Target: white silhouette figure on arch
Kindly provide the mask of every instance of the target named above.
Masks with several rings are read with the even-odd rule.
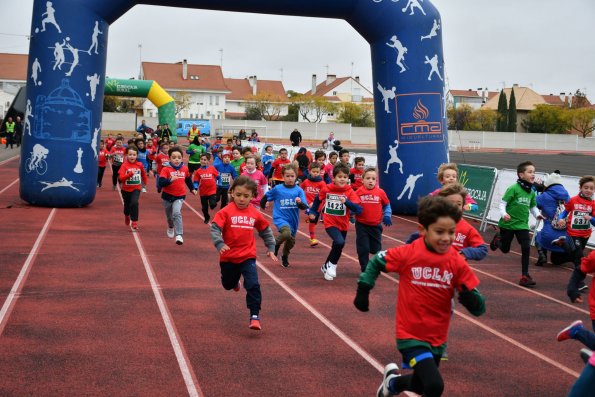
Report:
[[[93,102],[95,100],[97,84],[98,85],[100,81],[100,76],[95,73],[93,74],[95,75],[87,75],[87,81],[89,81],[91,98]]]
[[[408,15],[414,15],[414,8],[418,8],[422,13],[424,16],[426,15],[418,0],[408,0],[408,2],[406,6],[402,9],[402,12],[406,12],[409,7],[410,9],[410,14]],[[422,1],[424,0],[420,0]]]
[[[54,54],[55,61],[53,67],[53,71],[57,68],[61,70],[61,66],[65,61],[64,46],[66,42],[64,39],[62,43],[56,42],[55,41],[53,56]]]
[[[432,28],[429,34],[425,36],[421,36],[421,41],[423,41],[425,39],[430,39],[437,36],[437,31],[440,30],[441,26],[440,21],[434,19]]]
[[[393,48],[397,51],[397,55],[396,64],[401,68],[400,73],[402,73],[406,71],[406,67],[403,62],[404,61],[404,57],[408,50],[407,49],[401,42],[397,37],[396,35],[393,35],[390,40],[391,42],[390,43],[386,43],[386,45]]]
[[[395,163],[399,165],[399,169],[401,174],[403,174],[403,163],[398,157],[397,151],[399,144],[398,140],[394,139],[395,146],[389,145],[389,151],[390,157],[387,163],[386,169],[384,173],[388,174],[390,165],[394,164]]]
[[[68,180],[64,177],[61,178],[61,179],[55,182],[45,182],[41,181],[39,182],[45,185],[47,185],[40,191],[42,192],[46,190],[51,188],[62,187],[68,187],[73,189],[77,191],[81,191],[79,189],[73,186],[73,181]]]
[[[432,73],[436,73],[440,79],[440,80],[444,80],[443,79],[439,72],[438,65],[438,56],[436,53],[430,60],[427,55],[426,57],[425,55],[426,62],[425,60],[424,64],[429,64],[431,67],[430,74],[429,72],[428,80],[432,80]]]
[[[33,78],[34,84],[35,86],[40,85],[41,85],[41,81],[37,82],[38,76],[38,72],[42,71],[40,63],[37,57],[35,59],[32,65],[31,76],[32,80]]]
[[[377,88],[381,93],[383,97],[382,101],[384,102],[384,109],[386,113],[391,113],[389,109],[388,102],[390,99],[394,99],[396,95],[395,90],[396,92],[396,88],[394,85],[391,90],[386,89],[379,84],[381,83],[377,83]]]
[[[94,153],[94,156],[96,160],[98,156],[97,150],[98,144],[98,139],[99,133],[101,129],[101,122],[99,127],[94,129],[93,137],[92,139],[91,146]]]
[[[97,21],[96,20],[92,36],[92,43],[88,51],[87,51],[91,56],[91,51],[94,47],[94,50],[95,54],[98,54],[98,36],[99,34],[103,34],[103,32],[99,30],[99,22]]]
[[[41,32],[44,32],[46,23],[49,23],[55,26],[59,33],[62,33],[60,27],[57,23],[55,17],[55,10],[52,5],[52,2],[48,1],[46,3],[46,12],[41,15],[46,17],[41,21],[42,25],[42,29]]]
[[[78,64],[79,60],[78,49],[73,47],[70,43],[70,38],[66,36],[66,46],[73,56],[73,61],[72,61],[70,70],[64,75],[68,76],[72,76],[71,75],[74,69]]]
[[[31,100],[27,98],[26,108],[24,118],[25,125],[24,130],[27,131],[29,136],[31,136],[31,125],[29,119],[33,117],[32,110]]]
[[[411,199],[412,194],[418,179],[423,176],[423,173],[421,174],[414,175],[410,174],[406,181],[406,184],[403,190],[397,199],[400,200],[404,196],[407,191],[409,191],[408,195],[408,199]]]

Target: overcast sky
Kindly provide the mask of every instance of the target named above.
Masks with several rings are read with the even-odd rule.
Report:
[[[340,76],[359,76],[366,87],[373,87],[369,46],[350,25],[341,20],[336,20],[193,10],[140,5],[134,8],[110,26],[107,66],[108,77],[127,78],[138,75],[142,44],[142,61],[177,62],[185,58],[192,64],[220,64],[222,48],[224,77],[242,78],[256,74],[259,79],[282,80],[286,89],[305,92],[311,87],[311,74],[317,74],[319,83],[328,72]],[[517,83],[522,86],[528,86],[542,94],[586,90],[588,97],[595,102],[595,0],[432,0],[441,13],[446,73],[450,89],[488,88],[494,90]],[[0,0],[0,53],[27,53],[33,0]]]

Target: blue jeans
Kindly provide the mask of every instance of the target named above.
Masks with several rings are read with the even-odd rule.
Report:
[[[262,299],[255,259],[251,258],[240,263],[220,262],[221,274],[221,283],[225,290],[230,290],[236,287],[242,275],[244,279],[244,287],[246,290],[246,303],[251,315],[258,315],[260,311]]]
[[[595,367],[589,364],[586,364],[585,367],[569,393],[567,397],[592,397],[595,383]]]
[[[582,329],[577,332],[573,338],[581,342],[588,348],[591,350],[595,350],[595,333],[592,332],[586,329]],[[595,330],[595,320],[592,320],[592,325],[594,332]]]
[[[331,250],[327,257],[326,262],[332,263],[336,265],[340,259],[345,242],[347,231],[341,231],[335,227],[330,227],[325,229],[327,233],[331,238],[333,242],[332,243]]]

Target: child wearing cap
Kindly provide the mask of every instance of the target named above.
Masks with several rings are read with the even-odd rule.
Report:
[[[231,153],[223,151],[221,155],[221,163],[214,166],[218,173],[216,184],[217,185],[216,192],[216,198],[217,202],[221,202],[220,208],[223,209],[228,203],[228,194],[231,184],[238,176],[234,167],[230,163],[231,157],[230,159]]]

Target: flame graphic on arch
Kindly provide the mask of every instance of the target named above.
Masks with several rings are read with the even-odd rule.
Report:
[[[426,119],[429,115],[429,111],[427,107],[424,106],[420,99],[418,99],[418,101],[414,109],[413,114],[414,118],[418,120],[422,120]]]

